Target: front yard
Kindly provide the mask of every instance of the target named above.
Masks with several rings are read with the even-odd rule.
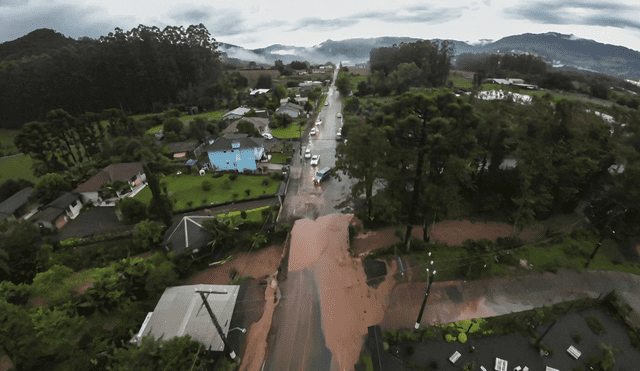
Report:
[[[185,174],[168,176],[161,179],[161,186],[165,187],[168,194],[173,203],[174,210],[180,210],[212,203],[218,203],[249,198],[267,194],[275,194],[280,182],[269,176],[257,176],[226,174],[218,178],[213,178],[209,172],[204,176]],[[152,197],[151,192],[147,186],[134,197],[148,205]],[[211,183],[211,189],[204,192],[202,183],[206,180]],[[236,180],[231,180],[231,175],[236,175]]]
[[[282,139],[300,138],[301,134],[305,129],[299,127],[298,123],[294,123],[285,128],[276,128],[271,131],[271,134],[275,137]]]

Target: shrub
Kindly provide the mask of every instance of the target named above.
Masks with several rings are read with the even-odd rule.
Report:
[[[607,332],[602,323],[595,317],[591,316],[587,320],[588,325],[593,332],[599,335],[601,334],[605,334]]]
[[[237,193],[233,193],[232,195],[232,199],[235,201],[237,199],[239,194]]]
[[[237,174],[230,174],[229,177],[230,180],[232,181],[236,180],[237,176]]]
[[[208,203],[208,200],[205,198],[204,197],[201,201],[201,204],[204,205]]]
[[[475,369],[475,364],[471,362],[467,362],[463,368],[463,371],[474,371]]]
[[[460,335],[459,333],[458,340],[459,342],[464,344],[465,343],[467,342],[467,337],[466,333],[461,333]]]
[[[120,201],[118,205],[119,210],[121,211],[126,223],[136,223],[140,221],[145,220],[148,216],[147,209],[147,205],[137,199],[128,197]]]
[[[580,343],[583,337],[583,336],[582,332],[578,332],[573,335],[573,340],[578,344]]]
[[[251,189],[245,189],[245,191],[244,191],[248,197],[251,193]]]
[[[447,342],[451,342],[456,340],[456,337],[453,336],[449,334],[447,334],[445,335],[445,339]]]
[[[207,179],[206,179],[202,182],[201,187],[202,185],[202,190],[206,192],[206,191],[210,191],[212,188],[212,182]]]
[[[427,328],[423,331],[422,336],[422,341],[430,340],[431,339],[435,339],[437,336],[437,334],[435,330],[431,328]]]
[[[189,207],[192,207],[193,203],[193,201],[188,201],[187,204]]]
[[[264,178],[261,184],[264,187],[268,186],[269,182],[269,179],[268,178]]]
[[[247,212],[243,210],[240,213],[240,215],[242,219],[246,219],[247,217]]]

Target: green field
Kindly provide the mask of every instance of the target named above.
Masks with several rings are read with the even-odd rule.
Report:
[[[452,81],[454,86],[456,87],[463,88],[467,88],[471,89],[473,86],[472,82],[467,79],[460,77],[452,77],[447,81]]]
[[[28,155],[21,155],[19,156],[4,158],[0,158],[0,183],[5,181],[8,179],[23,179],[35,182],[37,178],[35,176],[32,169],[32,158]]]
[[[213,178],[208,174],[205,176],[182,174],[180,175],[172,175],[161,179],[161,186],[166,185],[169,196],[173,203],[173,209],[178,210],[190,208],[212,203],[220,203],[234,200],[233,194],[237,194],[236,200],[240,200],[265,194],[275,194],[280,183],[267,176],[254,176],[238,175],[235,181],[231,181],[228,173],[219,178]],[[149,187],[146,187],[134,197],[148,205],[152,197]],[[210,181],[212,185],[211,190],[205,192],[202,188],[202,183],[205,179]],[[225,180],[228,180],[232,190],[224,188]],[[260,185],[265,178],[269,180],[267,187]],[[251,191],[249,195],[244,191],[249,188]]]
[[[210,112],[205,112],[195,115],[185,115],[181,117],[180,118],[181,121],[186,124],[187,123],[193,121],[197,118],[202,118],[208,120],[215,119],[219,119],[228,111],[214,111]]]
[[[297,123],[294,123],[285,128],[278,128],[271,130],[271,134],[275,137],[282,139],[299,138],[301,135],[302,131]]]
[[[156,126],[151,128],[146,131],[146,134],[152,135],[159,131],[163,129],[163,125],[158,125]]]
[[[270,207],[271,206],[266,206],[264,207],[259,208],[255,209],[247,210],[246,209],[247,217],[244,221],[249,222],[263,222],[262,210],[269,209]],[[242,220],[240,216],[241,212],[242,211],[234,211],[226,214],[217,214],[220,215],[224,215],[230,217],[235,217],[239,220]]]

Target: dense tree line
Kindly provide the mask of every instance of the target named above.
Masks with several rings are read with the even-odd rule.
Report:
[[[520,228],[553,214],[573,212],[581,202],[604,204],[599,210],[611,211],[615,205],[624,205],[627,211],[617,225],[619,235],[633,235],[640,215],[637,200],[638,186],[633,183],[640,157],[639,131],[640,117],[635,111],[617,105],[608,112],[619,122],[627,125],[609,125],[580,102],[560,101],[555,104],[543,99],[526,106],[510,102],[477,100],[472,98],[455,97],[449,90],[408,91],[385,104],[375,99],[352,97],[345,101],[345,122],[343,133],[349,140],[348,145],[339,145],[338,152],[347,155],[337,162],[337,167],[360,181],[352,189],[356,195],[364,194],[368,206],[358,216],[369,223],[394,224],[401,222],[409,224],[408,233],[413,225],[428,226],[437,220],[478,215],[508,221]],[[376,179],[384,179],[388,186],[373,197],[372,187]],[[609,169],[613,164],[625,164],[625,172],[612,174]],[[515,168],[501,166],[506,158],[516,163]],[[365,148],[378,148],[374,153]]]
[[[438,43],[427,40],[422,40],[411,43],[403,43],[389,47],[373,48],[370,53],[370,64],[372,72],[381,71],[386,76],[399,69],[400,65],[414,65],[417,70],[416,78],[412,80],[416,86],[439,87],[444,86],[451,66],[451,58],[454,52],[452,43],[445,41]]]
[[[215,87],[221,80],[221,67],[218,59],[217,44],[202,23],[187,28],[168,26],[163,29],[141,25],[129,31],[124,31],[119,28],[98,40],[86,39],[41,54],[0,63],[0,110],[3,114],[2,125],[6,128],[20,128],[25,122],[43,118],[46,113],[55,109],[62,109],[74,115],[78,115],[84,112],[99,112],[106,108],[116,107],[129,112],[149,112],[172,103],[179,103],[214,107],[220,98],[220,89]]]

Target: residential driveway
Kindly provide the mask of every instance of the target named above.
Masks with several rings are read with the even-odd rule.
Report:
[[[69,238],[80,238],[106,234],[113,232],[122,232],[132,230],[136,225],[127,225],[119,221],[115,213],[115,207],[96,207],[79,214],[74,220],[70,220],[68,224],[59,233],[52,236],[59,241]]]

